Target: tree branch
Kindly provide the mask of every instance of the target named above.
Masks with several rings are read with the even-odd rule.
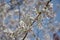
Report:
[[[35,19],[30,26],[32,26],[36,21],[37,20],[38,20],[39,15],[40,17],[41,12],[39,12],[39,13]],[[26,33],[22,40],[26,40],[25,39],[27,36],[29,30],[31,30],[31,28],[27,31],[26,32]]]
[[[31,25],[29,26],[31,26],[35,23],[36,19],[37,21],[39,16],[41,13],[40,11],[39,14],[35,19]],[[28,30],[25,35],[22,40],[25,40],[26,36],[27,38]],[[47,7],[52,0],[51,0],[47,2],[46,7]],[[32,28],[28,29],[31,30],[31,29]]]

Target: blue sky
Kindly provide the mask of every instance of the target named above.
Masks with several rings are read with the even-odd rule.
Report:
[[[60,21],[60,7],[58,8],[56,4],[59,4],[60,6],[60,0],[52,0],[54,11],[56,11],[57,17],[56,15],[56,19],[59,23]]]
[[[55,10],[57,15],[56,20],[58,20],[60,23],[60,8],[58,8],[56,4],[59,4],[60,6],[60,0],[52,0],[54,12]],[[9,2],[11,0],[6,0],[6,2]]]
[[[56,19],[59,23],[60,21],[60,8],[58,8],[56,4],[59,4],[60,6],[60,0],[52,0],[54,12],[56,9],[56,15],[57,13]],[[36,27],[34,31],[38,36],[42,36],[43,35],[39,35],[42,34],[41,30],[40,30],[37,28]],[[60,35],[60,32],[57,32],[58,35]],[[6,2],[9,2],[9,0],[6,0]],[[51,35],[52,35],[52,34],[51,33]]]

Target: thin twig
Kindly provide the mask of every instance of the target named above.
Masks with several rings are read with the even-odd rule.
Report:
[[[21,14],[19,5],[18,4],[19,14],[19,23],[20,21]]]

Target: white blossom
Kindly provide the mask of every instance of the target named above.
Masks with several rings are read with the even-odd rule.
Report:
[[[49,3],[50,7],[52,8],[53,7],[53,3]]]

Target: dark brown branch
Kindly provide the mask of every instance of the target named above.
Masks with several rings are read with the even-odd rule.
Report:
[[[24,40],[26,37],[28,33],[27,31],[26,33],[22,40]]]
[[[41,13],[40,11],[39,14],[35,19],[33,22],[30,26],[31,26],[35,23],[36,19],[37,21],[39,16]],[[26,36],[27,38],[28,30],[25,35],[22,40],[25,40]],[[45,8],[47,7],[52,0],[51,0],[49,1],[48,1]],[[28,29],[31,30],[31,29],[32,28]]]
[[[47,2],[46,7],[47,7],[52,0],[51,0]]]
[[[37,19],[38,21],[38,18],[41,13],[40,11],[39,13],[35,19],[30,26],[32,26],[36,21]],[[25,39],[27,36],[29,30],[31,30],[31,28],[27,31],[26,32],[26,33],[22,40],[26,40]]]

